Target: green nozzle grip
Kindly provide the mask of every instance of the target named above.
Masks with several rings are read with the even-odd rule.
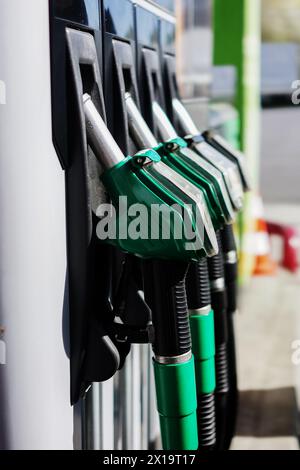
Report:
[[[214,392],[216,386],[215,369],[215,349],[214,326],[214,312],[211,310],[208,315],[190,314],[190,321],[192,340],[192,348],[195,360],[196,385],[197,389],[197,395],[202,394],[209,394]]]
[[[193,356],[189,361],[179,364],[175,364],[167,365],[158,363],[154,359],[154,368],[157,398],[157,405],[160,418],[161,431],[164,450],[198,450],[198,442],[197,419],[196,413],[197,405],[195,376],[194,361]]]
[[[112,200],[116,210],[116,220],[112,231],[114,236],[108,237],[106,241],[124,251],[138,256],[145,259],[161,259],[187,261],[196,261],[206,255],[206,251],[202,237],[197,228],[193,210],[187,209],[188,204],[194,205],[189,197],[188,203],[177,195],[176,188],[166,187],[150,171],[151,164],[146,171],[143,167],[137,168],[137,162],[147,157],[155,163],[155,152],[149,151],[143,153],[139,153],[135,158],[129,157],[103,173],[101,178]],[[129,236],[129,227],[135,218],[128,215],[128,208],[137,204],[142,204],[147,209],[142,218],[141,225],[146,231],[146,235],[134,239]],[[176,207],[187,208],[186,215],[189,221],[189,226],[195,230],[195,240],[188,244],[191,248],[187,249],[187,239],[185,233],[186,220],[181,211]],[[151,238],[153,227],[151,223],[151,213],[157,221],[158,234],[156,238]],[[119,198],[125,196],[126,205],[123,209],[119,205]],[[165,236],[163,232],[163,226],[169,227],[170,236]],[[161,208],[166,209],[168,212],[161,212]],[[183,234],[180,238],[177,233]]]

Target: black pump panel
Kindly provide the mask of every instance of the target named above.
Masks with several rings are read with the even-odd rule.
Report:
[[[163,54],[167,53],[175,56],[176,50],[175,39],[176,41],[176,25],[174,20],[174,22],[170,22],[162,19],[160,22],[160,49],[162,53]]]
[[[175,56],[166,53],[163,57],[163,78],[164,86],[166,101],[166,107],[167,113],[175,128],[179,131],[180,129],[180,124],[173,110],[172,102],[174,98],[179,98],[179,93],[177,80],[176,73],[176,60]]]
[[[141,7],[137,6],[135,11],[137,28],[136,30],[137,54],[137,69],[140,97],[142,113],[151,130],[152,130],[157,137],[157,130],[153,116],[152,107],[152,102],[157,101],[164,110],[165,108],[165,99],[162,79],[160,38],[161,36],[161,22],[163,21],[152,13]]]
[[[134,40],[134,27],[135,29],[133,14],[133,6],[131,0],[103,0],[104,27],[105,33],[122,38],[128,40]]]
[[[176,73],[176,53],[175,49],[176,28],[176,24],[165,20],[162,20],[160,24],[160,50],[161,66],[163,82],[166,110],[168,116],[177,131],[179,131],[179,123],[173,111],[172,100],[179,97],[177,78]]]
[[[102,65],[102,36],[101,13],[99,6],[99,0],[68,0],[68,2],[63,2],[60,0],[49,0],[50,26],[51,56],[52,107],[52,125],[53,141],[58,157],[63,168],[67,168],[69,155],[68,142],[68,137],[65,131],[68,119],[67,98],[68,87],[67,76],[68,53],[66,45],[65,30],[68,26],[74,28],[91,33],[94,37],[97,53],[98,61],[101,71]]]
[[[99,0],[74,0],[72,1],[68,0],[67,2],[60,0],[53,0],[53,11],[55,16],[62,19],[83,25],[89,27],[93,29],[100,29],[100,15]]]
[[[66,36],[70,59],[70,70],[73,81],[73,94],[68,98],[74,116],[79,116],[75,123],[70,122],[72,137],[70,145],[72,152],[72,164],[67,173],[68,235],[69,280],[70,310],[72,402],[75,402],[84,391],[90,382],[101,382],[110,379],[119,367],[120,359],[118,351],[107,332],[106,325],[114,320],[109,308],[110,284],[110,250],[105,246],[101,245],[96,236],[96,228],[97,220],[95,212],[99,204],[107,200],[100,182],[101,169],[95,157],[87,146],[82,96],[86,92],[90,94],[100,114],[105,119],[104,102],[97,53],[93,36],[89,34],[71,29],[66,29]]]
[[[106,105],[108,126],[119,146],[124,153],[128,154],[133,150],[130,141],[128,134],[127,116],[125,110],[124,96],[125,98],[124,88],[133,87],[132,91],[137,99],[136,83],[134,80],[134,75],[132,71],[135,65],[134,18],[134,8],[130,0],[104,0],[103,4],[104,10],[104,47],[105,51],[104,58],[104,92]]]
[[[113,65],[112,72],[114,87],[113,91],[114,97],[113,123],[114,133],[116,140],[122,149],[126,154],[133,154],[136,152],[136,148],[130,138],[129,133],[127,113],[125,101],[125,96],[126,92],[129,92],[139,108],[139,99],[137,82],[135,70],[135,62],[132,44],[114,38],[112,41]]]
[[[157,137],[157,129],[152,110],[152,103],[156,101],[165,110],[165,101],[160,60],[158,51],[144,47],[141,52],[142,54],[142,66],[141,73],[143,85],[142,104],[143,115],[149,126]]]
[[[150,99],[153,101],[157,101],[160,105],[164,105],[164,97],[162,79],[159,55],[157,51],[146,48],[143,48],[142,52],[143,56],[144,67],[146,79],[146,84],[149,94]]]
[[[109,379],[115,374],[120,364],[120,354],[114,342],[114,337],[109,334],[114,317],[111,307],[112,249],[99,241],[96,235],[97,218],[96,211],[99,204],[108,200],[100,179],[102,170],[95,156],[87,144],[85,121],[82,97],[83,93],[89,93],[99,112],[105,121],[105,111],[99,63],[101,63],[101,33],[78,24],[75,29],[72,22],[52,17],[51,43],[53,102],[52,114],[53,122],[53,137],[59,155],[65,167],[66,184],[68,301],[70,336],[71,404],[76,403],[84,394],[91,382],[101,382]]]

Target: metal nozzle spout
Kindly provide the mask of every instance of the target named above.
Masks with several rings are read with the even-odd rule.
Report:
[[[84,93],[83,98],[83,105],[86,121],[86,126],[88,142],[94,152],[96,157],[105,168],[108,169],[113,167],[122,161],[125,157],[121,150],[115,141],[107,127],[92,101],[90,95]]]
[[[135,143],[139,149],[154,148],[158,143],[155,137],[149,128],[141,113],[137,107],[135,103],[130,94],[131,93],[126,93],[125,98],[129,124],[129,130],[132,138]]]

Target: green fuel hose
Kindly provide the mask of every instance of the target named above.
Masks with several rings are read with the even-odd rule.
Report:
[[[144,261],[144,285],[145,299],[152,312],[152,319],[154,330],[153,350],[154,354],[154,368],[157,399],[157,406],[159,414],[163,446],[163,450],[198,450],[197,406],[194,360],[191,349],[191,339],[185,285],[185,279],[188,266],[184,263],[161,261]]]
[[[214,321],[214,313],[211,307],[210,285],[207,264],[207,260],[203,259],[201,262],[191,264],[187,277],[186,282],[192,339],[192,350],[194,355],[195,361],[196,384],[197,390],[197,416],[199,440],[199,450],[212,450],[216,442],[215,398],[216,379],[215,376],[215,344]]]
[[[154,368],[157,397],[157,404],[160,417],[161,432],[164,450],[194,450],[198,448],[196,413],[197,402],[196,404],[195,383],[194,360],[192,355],[190,358],[181,363],[173,364],[163,364],[154,360]]]

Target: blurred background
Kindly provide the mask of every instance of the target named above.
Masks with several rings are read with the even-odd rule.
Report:
[[[300,136],[300,107],[292,102],[292,94],[300,85],[294,82],[300,79],[300,0],[176,0],[175,4],[178,17],[177,37],[178,71],[181,95],[201,128],[209,126],[216,128],[238,148],[245,152],[252,179],[253,192],[248,198],[246,209],[236,228],[240,243],[240,310],[236,318],[238,349],[240,400],[240,412],[237,434],[232,449],[299,449],[299,389],[300,367],[292,357],[300,337],[300,280],[299,276],[300,224],[300,160],[299,156]]]

